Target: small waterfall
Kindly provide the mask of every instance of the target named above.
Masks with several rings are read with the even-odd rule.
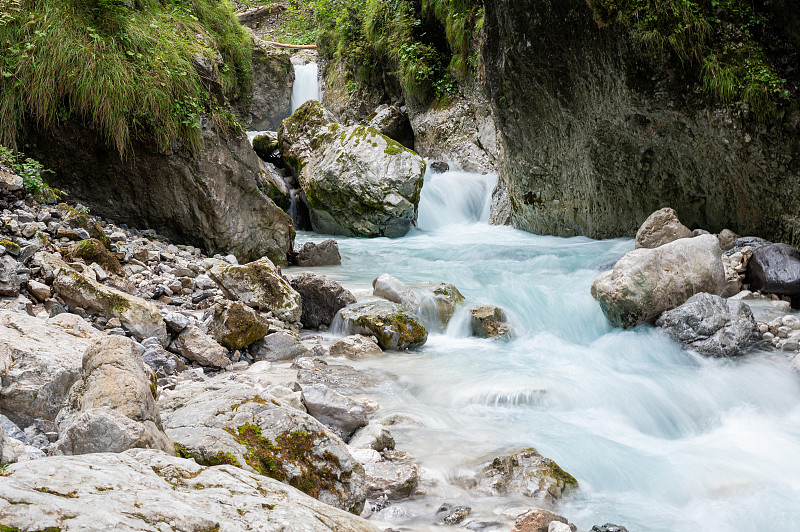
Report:
[[[305,102],[311,100],[321,101],[321,92],[318,77],[318,66],[316,62],[310,62],[304,65],[294,65],[295,79],[292,87],[291,102],[291,112],[293,113]]]
[[[420,200],[417,227],[424,231],[436,231],[448,226],[479,223],[488,224],[491,204],[491,194],[497,182],[497,176],[493,174],[478,174],[461,171],[450,171],[439,174],[426,174]]]

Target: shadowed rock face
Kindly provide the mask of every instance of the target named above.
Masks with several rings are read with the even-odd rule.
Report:
[[[601,237],[632,236],[651,212],[667,205],[674,207],[680,220],[690,228],[702,227],[715,233],[726,227],[740,234],[754,234],[796,243],[800,236],[796,215],[800,206],[800,136],[796,130],[800,115],[796,107],[789,110],[781,124],[760,125],[750,117],[713,107],[700,90],[694,91],[694,77],[684,77],[661,57],[652,56],[632,42],[625,29],[613,25],[599,29],[585,0],[486,0],[483,48],[487,86],[502,147],[502,176],[510,196],[511,213],[516,227],[536,233]]]
[[[194,157],[182,150],[163,154],[140,142],[134,142],[132,153],[123,160],[94,133],[71,122],[44,131],[32,130],[26,141],[35,147],[26,149],[55,171],[51,185],[69,192],[71,197],[88,206],[93,213],[135,226],[152,228],[176,242],[194,245],[210,253],[234,253],[240,261],[252,260],[265,255],[277,263],[286,263],[286,253],[291,250],[294,234],[291,219],[258,189],[259,161],[245,136],[221,135],[207,122],[204,128],[204,149]]]

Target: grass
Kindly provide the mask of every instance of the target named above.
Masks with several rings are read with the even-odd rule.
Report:
[[[214,65],[218,50],[224,59],[218,75],[226,98],[238,98],[252,79],[251,46],[248,36],[235,19],[232,4],[225,0],[134,0],[122,3],[111,0],[0,0],[0,128],[0,143],[16,148],[20,129],[30,120],[45,128],[72,118],[82,121],[97,132],[122,155],[128,151],[134,138],[152,140],[160,151],[179,141],[195,152],[203,147],[199,117],[204,114],[213,116],[225,104],[210,98],[211,82],[201,77],[194,65],[195,58],[201,56]]]
[[[697,69],[700,82],[707,94],[725,104],[740,104],[748,106],[759,119],[779,114],[781,108],[792,97],[785,80],[770,63],[762,43],[770,16],[758,11],[750,0],[587,0],[601,26],[618,22],[632,29],[633,36],[658,53],[668,51],[674,53],[683,64]]]

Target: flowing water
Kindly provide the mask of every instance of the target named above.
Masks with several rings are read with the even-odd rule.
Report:
[[[392,505],[375,516],[407,530],[425,530],[440,502],[472,505],[472,518],[487,521],[521,512],[534,504],[524,499],[483,497],[459,488],[456,480],[481,461],[520,447],[534,447],[577,478],[581,488],[557,509],[584,530],[611,521],[635,531],[800,531],[800,378],[779,354],[754,354],[738,360],[705,359],[684,350],[649,326],[626,331],[611,328],[588,291],[594,278],[634,246],[630,239],[604,240],[546,237],[488,224],[489,196],[497,178],[454,171],[425,177],[417,228],[400,240],[338,238],[343,266],[315,269],[356,290],[371,289],[371,279],[388,272],[405,282],[446,281],[455,284],[468,300],[443,334],[432,333],[425,347],[409,353],[391,353],[355,364],[391,376],[373,396],[381,403],[380,415],[400,414],[414,421],[390,427],[399,448],[411,452],[427,472],[427,498]],[[496,304],[507,310],[515,335],[511,342],[469,338],[468,308],[477,304]],[[323,235],[299,232],[298,241],[321,240]]]
[[[316,62],[310,62],[303,65],[294,65],[295,80],[292,87],[291,102],[291,114],[304,103],[310,100],[316,100],[321,101],[321,94],[318,79],[318,66]]]

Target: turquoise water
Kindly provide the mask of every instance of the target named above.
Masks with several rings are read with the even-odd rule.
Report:
[[[459,172],[427,176],[420,206],[419,227],[400,240],[338,238],[343,266],[315,269],[364,294],[376,276],[388,272],[405,282],[440,281],[453,282],[468,300],[443,334],[432,333],[425,347],[411,353],[392,353],[356,364],[389,374],[390,380],[372,395],[382,404],[379,415],[400,414],[418,421],[391,428],[400,448],[410,452],[425,469],[427,498],[399,504],[375,517],[410,530],[423,530],[441,501],[472,505],[474,520],[500,520],[534,504],[524,498],[486,498],[461,489],[457,480],[482,460],[521,447],[535,447],[578,479],[581,488],[557,509],[583,530],[608,522],[626,525],[630,531],[797,531],[800,527],[800,380],[779,354],[762,353],[735,360],[705,359],[682,349],[649,326],[627,331],[611,328],[588,291],[593,279],[634,246],[630,239],[604,240],[535,236],[512,228],[488,226],[489,194],[497,178]],[[469,338],[468,309],[476,304],[496,304],[506,309],[516,336],[510,342]],[[299,233],[298,242],[323,240],[323,234]]]

